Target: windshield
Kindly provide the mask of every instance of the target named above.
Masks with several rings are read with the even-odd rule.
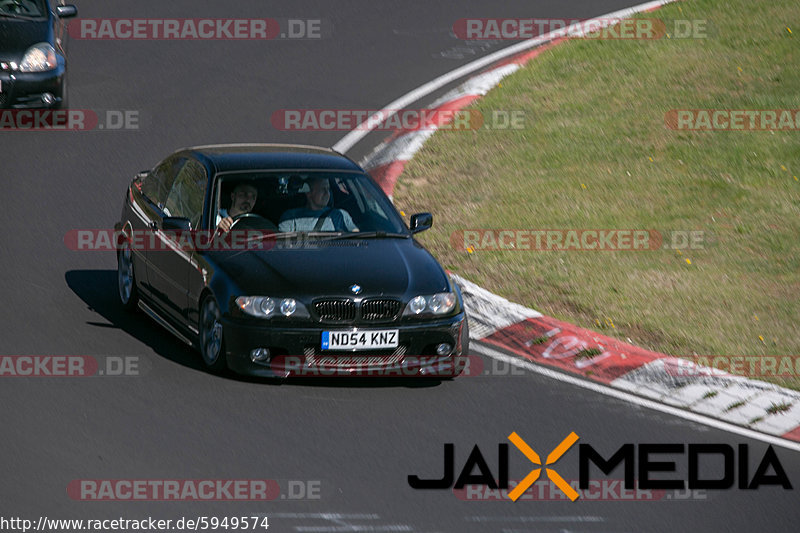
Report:
[[[45,0],[2,0],[0,3],[0,16],[23,17],[39,18],[44,16],[47,11]]]
[[[309,232],[319,236],[373,232],[408,234],[407,229],[402,219],[384,193],[365,174],[354,172],[298,171],[275,172],[271,171],[224,172],[217,176],[211,222],[214,227],[225,217],[242,218],[248,226],[275,229],[280,233]]]

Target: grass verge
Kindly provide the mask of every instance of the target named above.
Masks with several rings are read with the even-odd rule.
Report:
[[[662,352],[677,355],[795,355],[797,364],[788,377],[761,378],[800,390],[800,131],[686,131],[666,128],[665,117],[672,109],[799,109],[800,4],[786,0],[771,2],[700,0],[669,5],[644,17],[665,20],[686,19],[707,20],[706,38],[642,40],[570,40],[542,54],[479,101],[475,108],[490,117],[493,110],[524,111],[523,129],[482,129],[472,132],[440,131],[419,152],[398,183],[393,200],[405,212],[435,210],[435,229],[418,237],[446,267],[503,296],[557,318]],[[451,234],[467,229],[655,229],[668,236],[670,231],[702,231],[702,244],[692,249],[661,248],[650,251],[467,251],[451,243]]]

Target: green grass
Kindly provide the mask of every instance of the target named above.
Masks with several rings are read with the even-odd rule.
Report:
[[[787,411],[791,408],[791,404],[786,403],[776,404],[773,403],[766,411],[768,414],[772,415],[780,413]]]
[[[726,412],[736,409],[746,404],[746,401],[742,400],[733,403],[727,406],[724,410]]]
[[[419,238],[446,267],[508,298],[555,317],[672,355],[800,355],[800,163],[800,131],[676,131],[665,127],[665,113],[672,109],[800,109],[800,4],[787,0],[772,2],[698,0],[669,5],[645,17],[665,19],[708,19],[709,33],[707,39],[611,40],[571,40],[543,53],[475,105],[487,117],[495,110],[523,110],[526,127],[518,130],[439,131],[409,165],[395,192],[395,204],[406,212],[435,210],[435,226]],[[464,251],[450,245],[451,232],[476,229],[618,229],[701,230],[705,236],[703,249],[610,252],[572,251]],[[800,378],[770,380],[800,389]]]

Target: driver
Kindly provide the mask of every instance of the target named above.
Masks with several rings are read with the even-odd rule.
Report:
[[[229,210],[224,209],[220,209],[217,218],[217,231],[224,232],[229,231],[235,217],[252,211],[257,199],[257,189],[253,185],[246,183],[241,183],[236,186],[231,194],[231,206]]]
[[[330,200],[330,181],[324,177],[312,177],[306,183],[306,206],[302,208],[290,209],[283,214],[277,228],[282,232],[293,231],[338,231],[359,232],[348,212],[341,209],[327,207]]]

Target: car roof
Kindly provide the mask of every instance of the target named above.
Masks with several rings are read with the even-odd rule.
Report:
[[[336,170],[362,171],[360,167],[350,159],[332,149],[308,145],[253,143],[251,144],[227,144],[196,146],[177,151],[188,153],[207,164],[215,173],[240,170],[285,169]]]

